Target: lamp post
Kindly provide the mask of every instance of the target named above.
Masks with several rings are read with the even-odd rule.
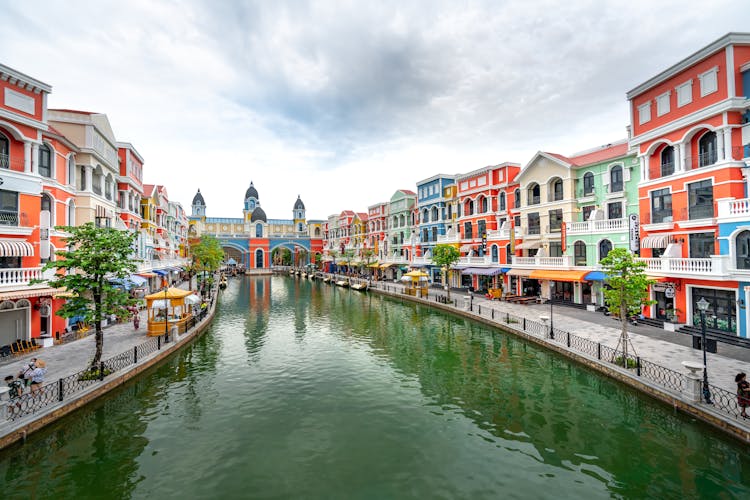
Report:
[[[554,281],[550,281],[549,284],[550,300],[549,298],[550,308],[550,338],[554,340],[553,312],[553,307],[554,291],[555,285]]]
[[[706,343],[706,320],[705,315],[710,303],[703,297],[696,303],[700,313],[701,323],[701,344],[703,356],[703,389],[702,391],[704,400],[706,404],[712,404],[710,391],[708,383],[707,366]]]
[[[168,293],[168,286],[165,286],[164,290],[165,296],[164,302],[165,310],[165,342],[169,342],[168,329],[168,305],[167,307],[168,301],[167,303],[168,299],[167,297]]]

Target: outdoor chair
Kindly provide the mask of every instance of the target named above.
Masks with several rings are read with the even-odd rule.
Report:
[[[24,354],[25,352],[22,345],[20,341],[16,341],[11,344],[11,351],[14,356],[19,356]]]
[[[1,347],[0,348],[0,357],[8,357],[12,355],[11,349],[11,345],[5,345]]]

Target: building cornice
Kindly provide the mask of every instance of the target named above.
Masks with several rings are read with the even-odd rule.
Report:
[[[0,63],[0,80],[7,81],[12,84],[16,85],[21,88],[32,92],[38,94],[42,92],[51,93],[52,87],[48,84],[42,82]]]
[[[35,128],[44,132],[48,131],[48,126],[46,123],[14,113],[8,111],[0,108],[0,118],[3,118],[20,123],[21,124]],[[30,141],[36,142],[33,138],[29,138]]]
[[[712,55],[728,46],[735,44],[750,44],[750,33],[730,32],[682,60],[643,83],[626,93],[628,101],[685,70],[704,59]]]

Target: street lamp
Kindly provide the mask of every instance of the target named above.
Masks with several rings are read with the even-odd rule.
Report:
[[[706,347],[706,320],[705,315],[710,303],[703,297],[696,303],[700,313],[701,323],[701,344],[703,355],[703,397],[706,404],[713,404],[711,400],[711,396],[708,383]]]
[[[165,297],[164,301],[165,315],[165,342],[169,342],[168,327],[169,329],[168,320],[168,306],[167,308],[168,300],[168,287],[167,285],[164,289]]]
[[[550,296],[549,300],[550,306],[550,339],[554,339],[553,313],[553,304],[554,294],[555,282],[550,280],[549,284],[549,288]]]

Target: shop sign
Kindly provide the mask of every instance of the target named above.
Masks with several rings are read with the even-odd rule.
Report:
[[[631,214],[629,217],[629,247],[632,252],[638,252],[640,249],[639,222],[639,218],[638,214]]]
[[[675,296],[675,289],[671,287],[669,287],[664,290],[665,298],[669,299],[673,299]]]

